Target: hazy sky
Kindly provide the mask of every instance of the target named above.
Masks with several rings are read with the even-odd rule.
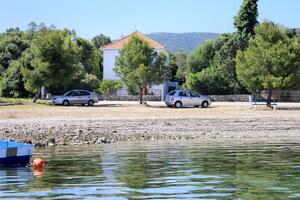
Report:
[[[111,37],[114,39],[127,34],[136,30],[146,33],[157,32],[212,32],[221,33],[234,31],[233,22],[233,18],[236,14],[243,0],[84,0],[0,0],[1,4],[0,21],[0,33],[11,27],[19,27],[24,30],[27,28],[27,24],[32,21],[39,23],[44,22],[49,27],[52,23],[58,28],[64,28],[75,29],[78,35],[91,39],[94,35],[102,33]],[[259,20],[268,19],[280,24],[293,28],[296,27],[300,28],[300,0],[259,0]]]

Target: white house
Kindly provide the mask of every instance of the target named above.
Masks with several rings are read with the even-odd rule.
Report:
[[[107,45],[102,48],[103,52],[103,78],[104,80],[108,80],[112,79],[116,80],[120,79],[118,78],[113,70],[114,67],[115,69],[115,63],[116,59],[119,55],[120,50],[122,49],[124,45],[128,43],[128,42],[132,36],[136,36],[143,40],[148,42],[150,46],[154,48],[156,52],[165,52],[168,58],[168,54],[165,47],[152,39],[143,34],[143,33],[136,31],[129,35],[121,38],[121,39],[113,41],[112,43]],[[148,93],[151,93],[158,96],[161,96],[163,100],[168,92],[171,90],[177,89],[179,83],[175,82],[168,81],[160,85],[154,85],[149,87],[148,89]],[[121,88],[117,91],[117,95],[124,96],[128,95],[128,93],[125,87],[122,88]]]

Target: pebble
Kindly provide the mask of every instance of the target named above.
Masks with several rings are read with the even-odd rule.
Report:
[[[141,141],[164,140],[172,140],[206,138],[243,138],[276,137],[289,136],[294,137],[299,134],[300,126],[300,119],[292,117],[288,119],[275,118],[271,120],[268,118],[254,119],[201,119],[201,126],[196,126],[194,122],[200,119],[172,119],[171,124],[169,119],[142,119],[128,120],[124,119],[120,120],[67,120],[69,121],[53,120],[49,121],[45,120],[9,120],[11,121],[0,120],[0,140],[9,140],[27,143],[32,143],[36,146],[57,145],[82,144],[106,144],[121,141]]]

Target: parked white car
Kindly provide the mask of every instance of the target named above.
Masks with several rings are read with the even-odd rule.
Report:
[[[211,104],[211,100],[208,96],[200,95],[195,92],[186,90],[175,90],[170,92],[169,92],[167,96],[166,97],[165,102],[168,107],[173,107],[177,108],[189,106],[199,107],[200,106],[204,108],[206,108]]]
[[[72,90],[68,92],[61,96],[56,96],[52,98],[52,103],[56,105],[60,104],[65,106],[77,104],[83,105],[87,104],[87,105],[91,106],[98,102],[98,98],[96,93],[90,92],[86,90]]]

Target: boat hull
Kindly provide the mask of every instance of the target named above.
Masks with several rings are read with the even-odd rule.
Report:
[[[25,144],[13,142],[0,141],[0,165],[4,166],[11,165],[24,166],[29,165],[33,150],[33,146],[29,144]]]
[[[29,164],[30,162],[31,156],[16,156],[12,157],[0,158],[0,165],[5,166],[10,166],[14,165],[21,166],[25,166]]]

